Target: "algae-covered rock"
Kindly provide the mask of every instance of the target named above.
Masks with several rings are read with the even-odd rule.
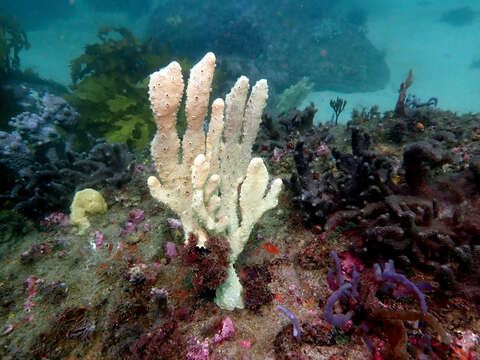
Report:
[[[91,188],[87,188],[76,193],[70,208],[71,212],[70,217],[71,224],[78,228],[78,234],[81,235],[91,226],[87,215],[95,215],[105,213],[107,209],[107,205],[101,193]]]
[[[29,229],[26,219],[22,215],[10,210],[2,210],[0,213],[0,244],[12,242],[19,238],[20,236],[25,234]]]

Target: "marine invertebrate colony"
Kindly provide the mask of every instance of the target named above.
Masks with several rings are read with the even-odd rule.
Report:
[[[247,102],[248,78],[241,76],[224,101],[220,99],[213,101],[208,133],[205,135],[204,124],[208,106],[210,89],[215,65],[215,55],[209,52],[191,71],[187,89],[185,110],[188,121],[188,126],[181,145],[175,126],[184,86],[180,64],[174,62],[150,76],[149,91],[151,103],[157,126],[157,132],[150,148],[160,180],[150,176],[148,183],[152,196],[167,205],[180,216],[187,237],[191,232],[197,236],[199,246],[203,246],[209,234],[219,234],[227,237],[231,249],[227,280],[217,291],[216,302],[220,307],[231,310],[244,307],[241,295],[241,284],[234,270],[233,265],[248,239],[254,225],[264,212],[276,206],[282,183],[280,179],[275,179],[267,191],[270,176],[261,158],[251,158],[251,149],[256,136],[268,93],[267,82],[261,79],[253,88]],[[179,164],[179,154],[183,160]]]
[[[4,183],[0,192],[0,201],[8,202],[13,210],[31,218],[40,218],[56,211],[65,211],[71,202],[74,192],[87,188],[98,188],[104,185],[119,187],[130,181],[133,169],[130,165],[132,158],[125,144],[109,144],[99,141],[88,153],[79,153],[68,149],[68,144],[64,143],[61,138],[55,143],[46,143],[42,151],[32,152],[24,141],[16,131],[10,133],[0,132],[0,150],[3,154],[0,164],[4,173]]]
[[[71,223],[78,226],[78,234],[84,234],[87,228],[91,226],[87,216],[88,215],[103,213],[107,210],[107,205],[100,192],[93,189],[87,188],[76,193],[73,200],[71,207]]]
[[[61,137],[61,131],[68,132],[76,125],[79,115],[73,107],[66,101],[62,98],[47,92],[37,99],[35,104],[36,112],[25,111],[11,118],[9,124],[14,130],[13,134],[19,136],[29,147],[34,149],[46,144],[53,142]]]

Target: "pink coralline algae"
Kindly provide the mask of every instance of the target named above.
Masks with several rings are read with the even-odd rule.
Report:
[[[450,150],[454,153],[459,154],[462,160],[466,161],[470,160],[469,150],[467,147],[463,146],[459,147],[454,147]]]
[[[53,212],[47,217],[42,220],[41,221],[41,226],[47,228],[51,227],[55,225],[59,225],[62,229],[62,230],[66,228],[70,225],[70,220],[69,215],[66,214],[61,212]]]
[[[289,149],[281,149],[277,147],[275,147],[272,154],[272,157],[275,162],[279,162],[283,160],[287,155],[289,153]]]
[[[136,165],[134,169],[135,173],[141,173],[145,171],[145,167],[142,165]]]
[[[331,155],[331,152],[327,144],[322,143],[315,148],[315,154],[316,156],[321,158],[328,157]]]
[[[120,236],[126,236],[137,232],[137,228],[135,224],[131,222],[127,222],[125,226],[120,231]]]
[[[126,236],[131,234],[135,234],[137,231],[137,226],[133,223],[129,221],[125,225],[120,231],[120,236]]]
[[[103,246],[105,240],[105,236],[102,232],[98,231],[95,231],[94,234],[94,243],[97,249],[98,248],[102,246]]]
[[[214,336],[213,341],[211,344],[208,337],[202,341],[201,341],[195,337],[189,339],[187,343],[187,348],[186,359],[191,360],[210,360],[210,345],[215,344],[221,343],[222,341],[231,339],[234,335],[236,330],[233,322],[230,317],[227,316],[220,321],[221,328]],[[250,345],[249,341],[248,343],[247,349]]]
[[[242,348],[249,349],[251,346],[251,342],[247,340],[243,340],[238,342],[239,346],[244,347]]]
[[[172,242],[167,242],[166,245],[166,253],[167,257],[171,259],[177,256],[177,252],[175,244]]]
[[[355,269],[361,272],[364,268],[364,266],[360,260],[352,256],[352,254],[348,252],[344,252],[339,254],[341,261],[342,269],[345,273],[346,274],[348,279],[350,279],[354,269]]]
[[[151,226],[150,222],[146,221],[148,222],[145,222],[143,225],[143,232],[149,232],[151,230]]]
[[[170,228],[175,229],[180,229],[182,226],[181,220],[172,218],[167,218],[167,223]]]
[[[24,283],[26,286],[27,298],[24,304],[25,309],[26,313],[32,311],[35,305],[33,301],[33,299],[36,295],[38,291],[37,286],[38,285],[43,283],[44,281],[43,280],[32,275],[26,279]]]
[[[132,234],[137,232],[137,225],[141,223],[141,222],[145,220],[144,211],[140,209],[135,209],[137,210],[133,210],[129,213],[129,217],[127,222],[124,227],[120,231],[120,236],[124,236]],[[144,229],[148,229],[150,227],[144,227]]]
[[[474,333],[470,330],[464,331],[458,330],[457,333],[460,338],[455,341],[455,351],[458,358],[463,359],[474,360],[478,360],[478,358],[475,354],[475,350],[480,343],[480,337]]]
[[[47,254],[51,253],[54,249],[58,247],[61,240],[52,240],[52,241],[44,243],[39,244],[35,244],[31,246],[25,251],[21,254],[20,259],[21,263],[24,264],[31,263],[40,257]]]
[[[192,338],[188,343],[187,348],[186,359],[191,360],[209,360],[209,352],[210,354],[208,338],[201,342],[196,338]]]
[[[144,213],[144,211],[140,209],[135,209],[137,210],[132,210],[129,215],[129,221],[134,222],[132,223],[138,224],[142,222],[145,218]]]
[[[152,287],[150,293],[152,296],[152,301],[157,298],[168,298],[168,291],[162,288],[160,288]]]
[[[221,325],[222,327],[219,333],[215,334],[214,339],[214,343],[218,343],[226,339],[229,339],[233,337],[235,333],[235,327],[233,322],[228,316],[222,320]]]

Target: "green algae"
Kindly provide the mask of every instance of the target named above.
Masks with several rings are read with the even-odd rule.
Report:
[[[104,138],[109,142],[116,142],[125,143],[131,148],[143,148],[149,143],[155,131],[155,127],[148,99],[148,74],[167,64],[172,59],[168,47],[160,45],[157,41],[150,39],[142,41],[134,37],[128,29],[121,27],[102,27],[98,33],[99,43],[87,45],[83,54],[72,61],[70,66],[72,82],[73,95],[67,97],[73,102],[81,116],[78,129],[96,136]],[[188,70],[192,64],[184,58],[181,64]],[[180,128],[184,128],[184,121],[179,121]],[[76,144],[81,149],[83,144]]]

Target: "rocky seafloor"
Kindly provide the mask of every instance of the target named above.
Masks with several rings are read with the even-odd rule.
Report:
[[[22,231],[2,239],[0,275],[1,358],[6,359],[404,359],[477,359],[480,346],[480,115],[472,114],[459,115],[431,107],[410,108],[379,114],[374,108],[355,112],[347,125],[313,124],[314,107],[265,118],[256,145],[257,154],[265,159],[271,176],[283,178],[285,186],[278,207],[265,214],[252,233],[251,238],[235,266],[243,283],[246,309],[231,311],[220,310],[213,302],[216,274],[222,272],[221,239],[211,239],[210,250],[200,251],[184,245],[184,233],[175,215],[150,196],[145,179],[154,172],[148,155],[135,154],[131,179],[117,188],[105,186],[100,190],[109,207],[105,214],[90,218],[91,227],[81,236],[69,224],[68,215],[58,211],[39,221],[28,220]]]

